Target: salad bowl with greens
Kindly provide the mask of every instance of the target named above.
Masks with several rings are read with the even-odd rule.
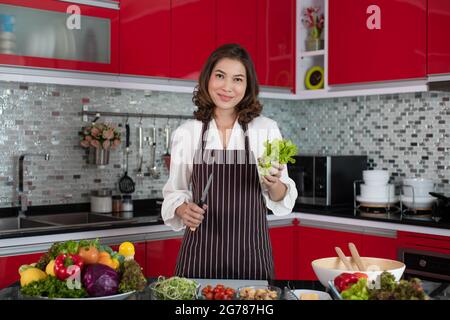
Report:
[[[151,292],[151,298],[154,300],[194,300],[198,299],[199,295],[200,284],[193,280],[182,277],[175,276],[168,278],[160,275],[157,280],[149,285]]]

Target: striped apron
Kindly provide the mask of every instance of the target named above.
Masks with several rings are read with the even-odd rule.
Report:
[[[273,259],[266,215],[267,211],[263,198],[255,159],[249,147],[249,135],[245,134],[245,150],[205,150],[205,134],[208,129],[209,123],[204,123],[198,149],[195,151],[192,178],[192,188],[194,201],[198,203],[210,174],[213,173],[213,180],[205,202],[208,206],[204,219],[195,232],[186,227],[182,244],[177,258],[176,275],[191,278],[230,279],[252,279],[256,280],[273,278]],[[243,125],[243,131],[247,133],[247,126]]]

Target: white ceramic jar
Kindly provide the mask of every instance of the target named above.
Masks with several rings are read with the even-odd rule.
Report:
[[[91,212],[102,213],[108,213],[112,212],[112,191],[109,189],[98,189],[100,190],[95,190],[91,192]]]

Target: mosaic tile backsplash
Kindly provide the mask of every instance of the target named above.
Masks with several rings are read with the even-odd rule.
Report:
[[[91,190],[110,188],[118,193],[118,182],[124,173],[125,154],[124,142],[119,149],[111,152],[109,165],[102,168],[87,164],[87,151],[80,146],[78,133],[85,124],[80,113],[84,104],[90,111],[136,113],[152,113],[191,116],[194,109],[191,100],[191,94],[184,94],[137,90],[126,90],[86,87],[0,82],[0,207],[17,206],[18,156],[24,153],[50,153],[50,161],[45,161],[44,157],[27,157],[25,163],[25,188],[32,205],[83,203],[88,202]],[[404,177],[421,177],[435,179],[440,191],[449,192],[450,166],[450,105],[448,93],[419,93],[298,101],[263,99],[265,115],[277,121],[284,136],[298,144],[303,154],[368,154],[370,167],[388,169],[394,181],[399,182]],[[161,189],[169,176],[161,157],[164,153],[164,128],[169,125],[173,130],[184,120],[143,118],[144,137],[149,136],[152,127],[157,127],[157,167],[160,174],[159,178],[154,178],[148,174],[149,170],[150,146],[144,142],[144,161],[146,174],[140,180],[136,175],[138,163],[137,134],[140,118],[129,118],[131,130],[131,152],[129,156],[129,173],[136,183],[135,199],[162,197]],[[124,133],[125,118],[115,117],[102,117],[100,121],[115,124]]]

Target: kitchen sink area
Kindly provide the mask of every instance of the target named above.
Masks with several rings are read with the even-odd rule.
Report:
[[[46,227],[53,226],[55,225],[49,222],[44,222],[32,220],[27,218],[19,217],[8,217],[6,218],[1,218],[0,221],[0,232],[12,230],[24,229],[33,228]]]
[[[124,219],[110,216],[106,215],[87,212],[81,212],[77,213],[71,213],[57,214],[43,215],[28,217],[27,219],[35,222],[68,226],[69,225],[75,225],[86,224],[120,222],[129,221],[129,219]]]
[[[51,229],[64,227],[83,226],[89,227],[110,225],[127,224],[136,222],[136,219],[119,217],[103,214],[87,212],[78,212],[74,213],[65,213],[41,215],[37,215],[22,217],[8,217],[0,218],[0,233],[7,233],[20,231],[23,232],[27,230],[34,230]]]

